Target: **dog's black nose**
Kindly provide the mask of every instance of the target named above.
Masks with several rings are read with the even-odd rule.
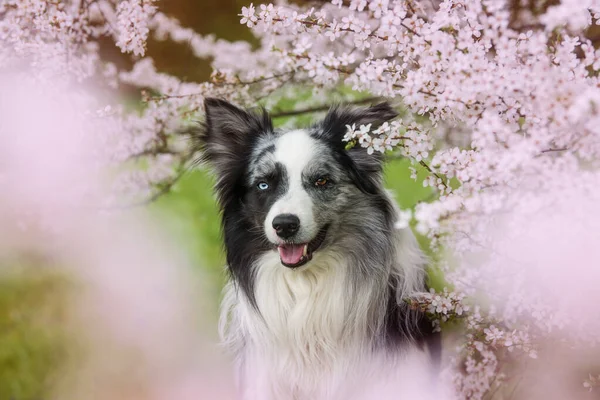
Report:
[[[286,239],[294,235],[299,229],[300,222],[299,218],[295,215],[291,214],[281,214],[274,217],[272,225],[276,232],[279,237]]]

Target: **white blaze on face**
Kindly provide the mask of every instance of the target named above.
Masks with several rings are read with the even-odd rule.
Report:
[[[274,160],[284,166],[287,190],[285,194],[273,204],[265,220],[265,231],[268,239],[275,243],[283,242],[276,234],[272,224],[274,218],[281,214],[294,214],[300,219],[300,229],[297,235],[297,242],[309,242],[317,233],[317,228],[314,220],[312,200],[302,184],[302,172],[315,156],[316,142],[305,130],[297,130],[283,134],[275,143]]]

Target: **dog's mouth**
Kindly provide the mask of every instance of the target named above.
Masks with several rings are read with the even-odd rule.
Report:
[[[326,236],[329,225],[325,225],[318,233],[313,240],[307,243],[292,243],[279,245],[278,247],[281,263],[288,268],[297,268],[309,262],[312,258],[314,252],[320,248]]]

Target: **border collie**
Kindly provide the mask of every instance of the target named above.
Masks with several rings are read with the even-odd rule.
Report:
[[[206,120],[196,138],[204,159],[216,172],[216,191],[220,205],[230,281],[223,301],[220,327],[224,341],[234,354],[241,397],[245,400],[293,400],[402,398],[399,393],[409,393],[412,398],[425,398],[414,393],[435,383],[435,360],[439,353],[439,340],[423,314],[409,308],[404,299],[426,289],[423,255],[410,229],[396,229],[397,207],[382,185],[382,156],[369,154],[360,145],[347,149],[343,139],[348,125],[372,124],[373,128],[396,117],[396,113],[386,102],[362,110],[334,106],[320,123],[306,129],[286,130],[274,129],[268,113],[243,110],[223,100],[211,98],[205,100]]]

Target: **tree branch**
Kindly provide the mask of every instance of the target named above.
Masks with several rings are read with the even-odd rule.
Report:
[[[422,166],[429,172],[435,176],[436,178],[440,179],[441,182],[444,187],[444,188],[448,189],[448,187],[441,176],[431,169],[430,166],[424,161],[422,160],[418,163]]]
[[[300,115],[328,111],[332,105],[328,104],[323,104],[325,105],[304,108],[293,110],[276,110],[270,113],[272,118],[280,118]],[[356,100],[344,103],[345,104],[351,104],[356,105],[369,103],[383,99],[380,97],[369,97],[362,99]]]

